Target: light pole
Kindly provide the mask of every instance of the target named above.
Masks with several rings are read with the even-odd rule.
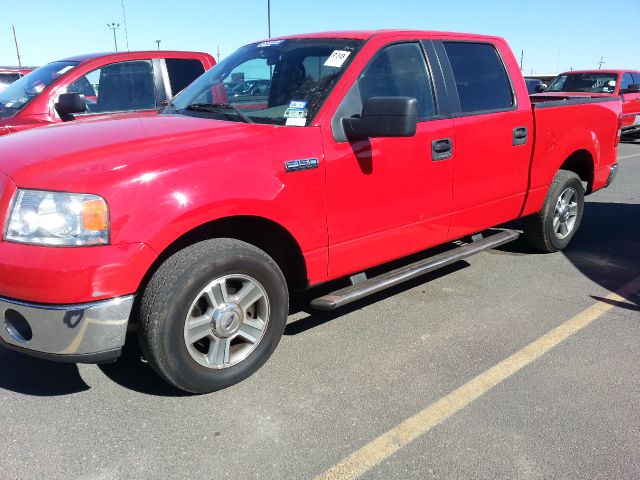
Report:
[[[110,23],[112,24],[107,24],[107,27],[113,31],[114,43],[115,50],[116,52],[118,51],[116,35],[116,29],[121,25],[118,23]]]
[[[271,3],[270,0],[267,0],[267,7],[268,33],[268,38],[271,38],[271,24],[270,17],[271,19],[270,10],[271,12],[270,3]]]
[[[160,50],[160,44],[161,40],[155,40],[155,42],[157,45],[157,50]]]

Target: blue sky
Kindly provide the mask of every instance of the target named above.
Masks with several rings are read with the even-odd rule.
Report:
[[[640,68],[640,55],[637,47],[640,43],[640,0],[555,0],[459,0],[455,1],[409,0],[324,0],[318,1],[272,0],[272,36],[317,31],[355,29],[408,28],[467,32],[501,35],[508,40],[518,58],[524,49],[524,72],[550,73],[571,68],[597,68],[597,62],[604,56],[604,68]],[[37,65],[75,54],[113,50],[113,36],[106,23],[121,23],[117,33],[119,49],[127,49],[121,0],[80,1],[72,0],[34,0],[26,1],[0,0],[0,65],[16,65],[17,61],[11,28],[15,23],[23,65]],[[203,50],[216,55],[218,46],[223,57],[244,44],[267,37],[266,0],[152,0],[124,0],[130,50],[155,49],[155,39],[161,39],[161,48],[181,50]]]

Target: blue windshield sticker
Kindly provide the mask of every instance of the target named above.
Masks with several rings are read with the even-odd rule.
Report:
[[[276,46],[280,45],[283,41],[284,40],[272,40],[270,41],[266,41],[262,42],[257,45],[257,48],[261,48],[265,47]]]
[[[307,102],[305,101],[299,101],[293,100],[291,101],[290,102],[288,108],[293,109],[306,109],[307,105]]]
[[[292,100],[289,104],[287,109],[285,111],[283,117],[290,119],[296,118],[301,119],[306,119],[308,111],[307,108],[307,101],[302,101]]]

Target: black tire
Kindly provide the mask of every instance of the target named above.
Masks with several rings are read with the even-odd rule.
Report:
[[[225,388],[243,380],[255,372],[267,361],[281,339],[286,323],[288,312],[288,293],[284,276],[275,261],[261,250],[247,243],[231,239],[211,239],[189,246],[169,257],[152,276],[141,297],[139,324],[139,339],[143,353],[153,369],[163,378],[178,389],[193,393],[207,393]],[[256,281],[266,295],[269,315],[264,332],[249,355],[237,364],[216,369],[201,365],[192,355],[194,345],[187,346],[185,324],[203,290],[214,280],[234,275],[248,276]]]
[[[555,176],[549,188],[541,211],[536,214],[523,219],[524,238],[527,243],[537,249],[544,252],[556,252],[564,249],[575,235],[580,225],[584,209],[584,188],[578,175],[570,171],[560,170]],[[554,217],[556,213],[556,206],[560,196],[568,189],[574,189],[576,196],[577,212],[575,218],[575,222],[567,235],[557,234],[554,227]]]

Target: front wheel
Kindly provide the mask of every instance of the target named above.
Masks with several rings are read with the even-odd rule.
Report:
[[[554,178],[548,191],[542,208],[540,212],[523,220],[524,238],[534,248],[547,252],[555,252],[565,248],[576,233],[580,225],[584,209],[584,188],[578,175],[570,171],[560,170]]]
[[[153,275],[142,296],[139,335],[142,350],[153,369],[162,377],[177,388],[194,393],[206,393],[230,386],[248,377],[264,364],[276,347],[283,333],[288,313],[288,294],[284,277],[278,266],[266,253],[247,243],[229,239],[215,239],[194,244],[168,258]]]

